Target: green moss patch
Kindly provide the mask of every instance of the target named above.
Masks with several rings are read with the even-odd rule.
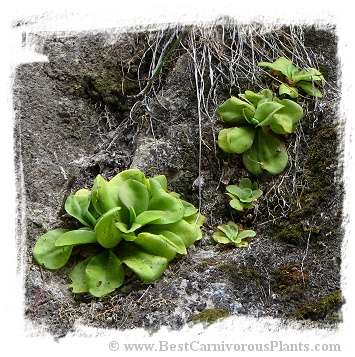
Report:
[[[205,325],[210,325],[217,321],[225,318],[230,316],[229,312],[223,309],[206,309],[198,314],[191,317],[190,316],[189,322],[196,323],[194,324],[202,323]]]
[[[329,295],[318,300],[311,302],[308,304],[299,308],[295,312],[292,317],[299,319],[309,319],[314,321],[326,318],[332,322],[341,322],[341,316],[339,313],[340,308],[344,302],[341,291],[337,291]]]

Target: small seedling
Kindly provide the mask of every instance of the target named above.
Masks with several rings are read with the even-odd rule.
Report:
[[[227,195],[231,198],[230,202],[230,206],[238,211],[242,211],[246,209],[250,209],[255,207],[255,203],[257,199],[261,196],[263,192],[258,188],[258,184],[256,182],[252,183],[249,178],[244,178],[240,180],[239,185],[229,185],[225,188],[228,192]]]
[[[247,247],[249,243],[246,239],[253,237],[257,234],[252,230],[244,230],[240,232],[237,225],[234,222],[230,221],[226,224],[224,224],[217,227],[218,230],[212,235],[215,241],[222,244],[233,245],[236,247]]]
[[[80,222],[84,226],[76,230],[60,228],[49,231],[39,238],[34,247],[33,255],[38,264],[49,269],[59,269],[67,263],[75,246],[87,244],[94,245],[99,249],[99,253],[80,262],[70,272],[69,276],[72,281],[71,287],[74,293],[88,292],[97,297],[108,294],[123,284],[125,277],[124,265],[146,282],[155,281],[162,275],[170,261],[178,254],[187,254],[187,248],[202,237],[201,227],[205,219],[193,205],[181,199],[179,194],[168,191],[166,178],[163,174],[149,179],[139,169],[130,169],[121,172],[109,181],[104,180],[101,175],[96,176],[92,189],[82,189],[67,198],[65,205],[66,212]]]
[[[279,87],[279,94],[281,95],[286,94],[292,98],[297,98],[299,94],[299,87],[306,93],[310,95],[322,98],[322,94],[318,86],[323,85],[325,80],[322,74],[314,68],[307,69],[300,69],[293,64],[290,60],[284,57],[280,57],[274,63],[266,62],[261,62],[257,65],[261,67],[268,67],[272,70],[274,75],[281,78],[282,83]]]
[[[233,96],[222,104],[218,109],[218,113],[224,123],[236,126],[220,130],[218,137],[218,145],[225,152],[230,153],[243,154],[243,162],[248,171],[253,174],[257,175],[261,174],[264,170],[274,175],[281,173],[285,168],[288,162],[288,156],[284,144],[277,138],[281,135],[286,135],[295,131],[297,122],[304,116],[304,111],[298,104],[291,100],[287,99],[281,100],[274,96],[269,89],[264,89],[259,93],[255,93],[251,91],[246,91],[245,94],[239,94],[240,99]]]

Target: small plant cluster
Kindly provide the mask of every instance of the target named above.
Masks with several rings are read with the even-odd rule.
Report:
[[[226,188],[227,194],[231,199],[229,203],[232,208],[240,212],[254,208],[257,200],[263,193],[258,187],[256,182],[252,183],[249,178],[242,178],[239,183],[239,185],[228,185]],[[214,240],[219,243],[229,245],[233,245],[239,248],[248,246],[248,238],[254,237],[257,234],[252,230],[240,230],[235,222],[229,221],[228,223],[218,226],[216,231],[213,235]]]
[[[259,175],[266,171],[273,175],[279,174],[286,168],[288,161],[288,155],[284,144],[279,137],[295,132],[298,121],[304,117],[305,113],[301,106],[292,99],[280,99],[268,89],[263,89],[258,93],[248,90],[243,94],[239,94],[239,98],[233,96],[220,105],[217,111],[222,121],[231,127],[223,129],[218,134],[218,144],[221,149],[228,153],[242,154],[242,161],[247,170],[254,175]],[[297,98],[299,86],[307,93],[318,97],[322,96],[316,85],[324,83],[324,79],[320,72],[314,69],[306,70],[300,70],[287,59],[282,57],[273,63],[263,62],[259,63],[260,66],[267,66],[283,75],[286,82],[279,87],[279,94],[287,95],[291,98]]]
[[[324,84],[325,80],[322,74],[314,68],[307,69],[300,69],[293,64],[290,60],[284,57],[280,57],[274,63],[266,62],[261,62],[257,65],[261,67],[269,67],[273,71],[272,73],[283,82],[279,87],[279,94],[282,95],[286,94],[292,98],[297,98],[299,94],[299,89],[301,89],[307,94],[321,98],[322,98],[322,94],[318,86]]]
[[[243,162],[248,171],[255,175],[261,174],[264,170],[274,175],[281,173],[286,167],[288,160],[288,155],[284,145],[275,135],[286,135],[293,132],[296,128],[296,124],[304,115],[302,108],[296,103],[288,99],[281,100],[274,96],[270,90],[264,89],[260,93],[256,93],[249,91],[239,95],[241,99],[232,97],[226,101],[218,108],[218,112],[223,122],[235,125],[234,127],[220,130],[218,138],[218,144],[223,151],[230,153],[242,154]]]
[[[121,172],[109,181],[104,180],[101,175],[96,176],[92,189],[82,189],[67,198],[65,205],[66,212],[80,222],[84,227],[74,230],[60,228],[49,231],[40,237],[35,244],[33,255],[35,260],[42,266],[49,269],[59,269],[67,263],[75,246],[89,244],[97,246],[100,252],[83,260],[72,269],[69,276],[72,281],[71,287],[74,293],[88,292],[98,297],[108,294],[123,284],[125,277],[124,265],[146,282],[153,282],[162,275],[170,261],[178,254],[187,254],[187,248],[202,237],[200,228],[206,219],[193,205],[181,199],[179,194],[168,191],[166,178],[163,174],[149,179],[139,169],[130,169]]]

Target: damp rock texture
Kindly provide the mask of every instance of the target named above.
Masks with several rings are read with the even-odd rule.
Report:
[[[342,296],[340,282],[343,206],[342,157],[342,130],[338,111],[340,74],[338,68],[336,27],[291,26],[267,28],[257,24],[239,25],[227,19],[204,27],[192,25],[184,29],[179,26],[156,30],[148,29],[132,32],[109,31],[74,33],[27,33],[28,39],[38,52],[47,56],[49,61],[19,65],[14,76],[15,148],[18,195],[18,222],[17,239],[25,273],[25,318],[34,326],[52,333],[54,337],[64,336],[78,324],[101,328],[122,329],[143,328],[156,331],[162,326],[178,329],[208,315],[208,324],[222,316],[239,315],[280,318],[286,321],[303,320],[310,329],[314,326],[334,327],[341,321]],[[33,247],[37,239],[48,230],[66,226],[68,218],[63,209],[65,198],[80,188],[91,187],[97,174],[109,179],[122,170],[135,167],[141,169],[148,176],[166,174],[170,188],[198,207],[207,219],[203,227],[203,238],[190,247],[187,255],[174,259],[162,277],[154,283],[144,284],[131,273],[123,286],[106,296],[98,298],[85,294],[73,294],[68,287],[70,270],[82,257],[80,251],[73,255],[67,265],[57,271],[49,271],[36,265],[32,257]],[[276,89],[275,84],[267,71],[258,67],[256,62],[273,60],[287,55],[298,67],[318,67],[327,79],[321,99],[299,97],[299,101],[307,110],[296,131],[287,137],[286,146],[290,158],[286,170],[281,175],[253,177],[244,168],[240,157],[226,154],[216,144],[218,132],[224,127],[215,111],[223,101],[248,89],[256,92],[264,88]],[[238,182],[245,176],[257,182],[264,193],[255,209],[244,214],[231,211],[224,186]],[[215,243],[212,237],[218,226],[232,220],[245,229],[254,229],[256,234],[247,248],[233,248]],[[185,34],[177,44],[176,39],[185,30]],[[175,42],[176,48],[167,55]]]

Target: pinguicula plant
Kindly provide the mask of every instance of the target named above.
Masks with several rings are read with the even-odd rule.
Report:
[[[295,131],[297,122],[304,116],[304,112],[301,106],[289,99],[279,99],[268,89],[264,89],[259,93],[255,93],[251,91],[246,91],[245,94],[239,94],[239,98],[233,96],[220,105],[218,109],[218,113],[224,123],[234,126],[220,131],[218,137],[218,145],[225,152],[230,153],[243,154],[242,158],[245,166],[248,171],[253,174],[258,175],[266,171],[273,175],[281,173],[285,168],[288,162],[288,155],[285,146],[279,139],[279,135],[286,135]]]
[[[255,236],[256,235],[255,231],[251,230],[244,230],[240,231],[237,225],[234,222],[230,221],[226,224],[224,224],[217,227],[217,231],[213,235],[214,240],[219,243],[229,245],[233,245],[236,247],[247,247],[249,243],[247,239]]]
[[[87,244],[93,245],[98,249],[98,253],[78,263],[71,271],[69,276],[72,281],[70,285],[74,293],[88,292],[97,297],[108,294],[123,284],[125,277],[124,265],[132,271],[145,282],[155,281],[163,274],[169,262],[178,254],[187,254],[187,248],[202,237],[201,227],[206,218],[191,204],[180,198],[180,195],[167,189],[167,180],[163,174],[149,179],[139,169],[128,169],[118,174],[107,182],[100,174],[95,179],[92,189],[81,189],[68,197],[65,203],[66,212],[83,224],[81,228],[73,230],[62,228],[52,230],[42,235],[35,244],[33,254],[35,260],[42,266],[49,269],[59,269],[68,262],[74,247]]]
[[[323,75],[316,68],[305,69],[301,69],[296,66],[288,59],[284,57],[280,57],[274,63],[266,62],[261,62],[257,64],[261,67],[267,67],[271,69],[274,75],[281,78],[282,83],[279,87],[279,94],[281,95],[286,94],[292,98],[297,98],[299,94],[299,87],[306,93],[310,95],[322,98],[322,93],[318,87],[323,85],[325,82]]]
[[[229,203],[231,207],[238,211],[242,211],[246,209],[250,209],[255,207],[256,200],[264,193],[258,188],[257,182],[252,183],[249,178],[244,178],[240,180],[239,185],[235,184],[236,185],[230,185],[226,186],[227,195],[231,198]]]

